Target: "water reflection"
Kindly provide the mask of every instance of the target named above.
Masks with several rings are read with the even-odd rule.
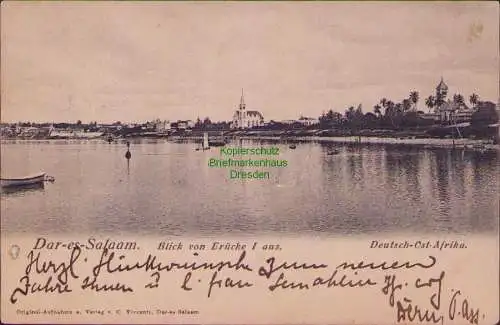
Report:
[[[451,153],[451,178],[453,181],[453,187],[456,193],[459,197],[466,198],[466,194],[465,171],[466,173],[465,166],[466,162],[465,157],[465,150],[452,150]]]
[[[350,177],[350,181],[353,186],[359,186],[363,187],[364,182],[363,181],[363,175],[364,177],[363,170],[364,172],[363,165],[363,155],[359,152],[351,152],[347,154],[347,170]]]
[[[435,162],[437,167],[436,172],[436,187],[438,194],[438,196],[443,215],[448,216],[450,209],[450,198],[448,190],[449,190],[449,174],[450,166],[449,162],[450,158],[450,150],[436,150],[434,153],[436,158]]]
[[[421,202],[422,198],[421,191],[422,191],[420,181],[421,173],[420,166],[420,162],[422,158],[422,153],[418,151],[414,151],[407,154],[401,157],[401,164],[402,174],[406,181],[405,182],[406,187],[405,190],[410,195],[410,199]]]
[[[27,192],[23,195],[2,195],[2,224],[7,231],[67,232],[77,231],[104,232],[139,232],[148,234],[181,235],[189,233],[203,236],[272,234],[276,233],[330,235],[382,232],[496,232],[498,228],[498,180],[497,173],[499,158],[497,152],[477,153],[472,151],[439,149],[433,150],[404,146],[368,146],[297,142],[297,149],[289,150],[288,144],[277,141],[235,141],[232,146],[279,146],[281,155],[267,159],[288,159],[289,167],[270,170],[272,177],[268,180],[235,180],[228,177],[229,169],[207,167],[208,158],[220,157],[218,149],[196,152],[194,142],[172,143],[161,140],[131,140],[132,157],[128,166],[124,155],[126,148],[124,143],[72,142],[15,143],[2,145],[2,170],[14,174],[28,174],[35,168],[55,176],[57,181],[40,192]]]
[[[26,185],[22,185],[7,187],[1,187],[0,190],[0,194],[3,196],[24,196],[29,194],[30,193],[43,191],[45,187],[43,181],[42,183],[30,184]]]

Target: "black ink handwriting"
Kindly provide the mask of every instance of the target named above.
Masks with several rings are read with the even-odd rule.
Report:
[[[416,320],[419,323],[427,322],[438,323],[443,323],[445,317],[436,315],[436,311],[425,310],[416,305],[412,305],[411,300],[406,297],[402,299],[406,306],[404,306],[402,302],[398,300],[397,303],[397,322],[407,321],[412,322]]]
[[[19,283],[23,284],[25,288],[19,287],[16,288],[11,295],[10,300],[13,305],[18,301],[17,293],[25,296],[39,292],[46,293],[59,293],[59,294],[72,292],[68,284],[62,284],[56,280],[54,284],[52,275],[43,284],[35,282],[31,283],[28,275],[24,275],[19,281]]]
[[[291,282],[285,279],[285,277],[284,273],[280,273],[279,278],[275,281],[276,282],[268,287],[270,291],[273,291],[278,288],[285,289],[294,289],[305,290],[309,290],[309,285],[302,282]]]
[[[327,268],[328,266],[324,264],[310,264],[294,262],[290,263],[286,262],[282,263],[277,266],[274,265],[275,261],[275,257],[271,257],[266,260],[267,268],[263,266],[259,268],[258,272],[259,276],[264,276],[268,279],[276,272],[280,270],[286,270],[290,269],[295,270],[301,270],[316,269]]]
[[[326,285],[328,288],[337,286],[342,287],[349,287],[353,288],[357,287],[372,286],[378,283],[369,278],[365,280],[360,280],[354,281],[349,279],[345,273],[340,279],[341,280],[336,280],[338,270],[335,270],[332,274],[329,279],[324,279],[318,276],[313,282],[313,286],[317,286]],[[354,275],[357,275],[357,272],[354,272]]]
[[[415,282],[415,287],[418,288],[426,287],[430,287],[434,284],[432,283],[437,283],[438,286],[437,293],[435,293],[431,296],[430,301],[431,305],[437,310],[439,310],[440,309],[441,301],[442,281],[444,277],[445,273],[443,270],[438,278],[430,278],[428,282],[422,283],[420,278],[418,278]]]
[[[109,273],[118,273],[141,269],[147,272],[152,271],[160,272],[164,271],[181,270],[195,271],[198,270],[213,270],[220,271],[224,269],[224,268],[236,270],[252,271],[252,268],[247,264],[243,263],[247,252],[243,250],[237,262],[225,261],[221,261],[216,263],[208,262],[186,262],[182,263],[172,262],[167,264],[157,261],[157,257],[151,254],[149,254],[145,261],[136,263],[131,265],[118,262],[116,260],[121,260],[123,255],[117,258],[114,252],[110,252],[106,249],[104,249],[101,256],[100,261],[93,269],[93,274],[97,277],[104,268]]]
[[[448,315],[450,320],[454,320],[457,315],[461,316],[465,320],[472,324],[479,324],[479,316],[480,310],[478,309],[471,308],[467,299],[463,298],[461,306],[461,310],[457,313],[456,309],[457,301],[461,296],[462,294],[460,290],[457,290],[453,293],[448,310]],[[484,314],[483,317],[484,319]]]
[[[409,261],[402,263],[399,261],[395,261],[391,264],[385,261],[378,264],[372,263],[374,262],[367,263],[364,261],[358,262],[357,264],[353,263],[344,262],[338,265],[336,269],[352,269],[350,270],[367,269],[375,270],[377,269],[384,270],[395,269],[399,269],[403,268],[408,269],[418,267],[426,269],[430,268],[434,266],[436,262],[436,258],[432,256],[428,256],[431,261],[429,264],[423,264],[419,262],[412,263]]]
[[[253,285],[253,284],[249,282],[240,280],[235,280],[229,277],[227,277],[223,280],[224,279],[217,279],[218,273],[216,270],[213,274],[209,284],[208,294],[208,298],[210,298],[212,293],[212,290],[214,286],[217,288],[235,288],[240,289],[250,287],[254,286]]]
[[[97,277],[92,278],[88,276],[86,277],[85,277],[81,286],[82,290],[88,289],[97,292],[105,291],[103,292],[114,291],[129,292],[133,292],[132,288],[124,284],[119,283],[111,284],[98,284],[97,281]]]
[[[19,282],[23,286],[15,288],[11,295],[10,300],[13,305],[18,301],[18,294],[25,296],[39,292],[44,293],[57,293],[59,294],[72,292],[68,283],[69,278],[75,279],[79,278],[74,268],[76,262],[79,258],[81,251],[80,247],[75,247],[72,251],[68,262],[56,263],[51,260],[40,262],[40,252],[36,256],[33,250],[29,252],[27,257],[29,262],[25,270],[25,274],[20,278]],[[42,283],[34,282],[31,281],[30,276],[33,273],[38,275],[43,274],[50,274],[46,281],[42,281]]]
[[[389,295],[389,303],[391,307],[393,307],[395,303],[395,294],[396,290],[401,290],[403,286],[401,285],[403,284],[395,284],[396,282],[396,276],[394,275],[386,275],[384,281],[385,285],[382,289],[382,291],[385,295]]]

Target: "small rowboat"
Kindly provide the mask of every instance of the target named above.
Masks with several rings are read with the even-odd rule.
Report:
[[[21,186],[37,184],[42,183],[46,180],[46,176],[45,172],[40,172],[40,173],[33,175],[28,176],[21,178],[1,178],[0,181],[1,187],[10,187]]]
[[[209,143],[209,147],[216,147],[225,146],[226,144],[226,142],[221,140],[209,140],[208,145]]]

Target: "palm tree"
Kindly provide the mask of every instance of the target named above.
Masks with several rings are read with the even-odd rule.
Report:
[[[374,112],[378,119],[379,118],[381,117],[381,106],[378,104],[377,103],[374,107],[373,112],[374,110]]]
[[[356,109],[355,114],[358,118],[359,117],[364,115],[362,111],[362,104],[359,104]]]
[[[460,94],[456,93],[453,97],[454,102],[459,104],[463,104],[464,102],[464,97]]]
[[[404,99],[402,103],[402,112],[405,113],[409,111],[411,109],[412,103],[411,99]]]
[[[469,100],[472,105],[475,106],[479,103],[479,96],[476,94],[474,93],[470,95]]]
[[[460,109],[461,108],[466,105],[465,104],[463,95],[457,93],[457,94],[454,95],[453,98],[454,103],[458,105]]]
[[[400,113],[404,112],[403,111],[403,107],[402,103],[396,103],[394,106],[394,112],[395,114]]]
[[[386,113],[387,115],[387,110],[389,110],[389,114],[393,114],[394,109],[395,105],[395,103],[393,101],[389,100],[386,101],[386,108],[387,106]]]
[[[419,92],[417,91],[413,91],[411,92],[410,93],[409,98],[413,104],[414,106],[414,110],[417,111],[417,104],[419,100]]]
[[[386,104],[385,116],[389,117],[390,120],[392,125],[395,126],[393,119],[393,117],[395,114],[395,103],[392,101],[387,99]]]
[[[430,96],[426,98],[425,103],[427,107],[428,105],[429,109],[429,113],[436,105],[436,98],[434,96],[430,95]]]
[[[380,101],[380,103],[384,109],[385,107],[386,109],[387,105],[388,100],[386,98],[382,98]]]
[[[354,116],[354,114],[355,110],[353,106],[350,106],[345,112],[345,116],[347,120],[351,120]]]

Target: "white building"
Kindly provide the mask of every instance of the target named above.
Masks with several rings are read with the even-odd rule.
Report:
[[[179,120],[177,123],[177,129],[181,130],[191,129],[195,126],[195,122],[191,120],[182,120],[184,121]]]
[[[305,126],[309,126],[319,124],[319,120],[318,118],[314,118],[301,116],[297,122],[298,122]]]
[[[161,133],[168,132],[170,129],[171,131],[171,126],[170,122],[166,120],[162,121],[158,119],[158,120],[155,121],[155,128],[156,132]]]
[[[98,138],[102,136],[104,132],[86,132],[82,129],[78,129],[74,130],[70,129],[58,129],[51,127],[48,135],[52,138],[75,139],[87,139]]]
[[[231,129],[241,129],[255,127],[264,125],[264,117],[259,111],[255,111],[251,110],[247,111],[244,101],[243,88],[239,107],[234,114],[231,125]]]

